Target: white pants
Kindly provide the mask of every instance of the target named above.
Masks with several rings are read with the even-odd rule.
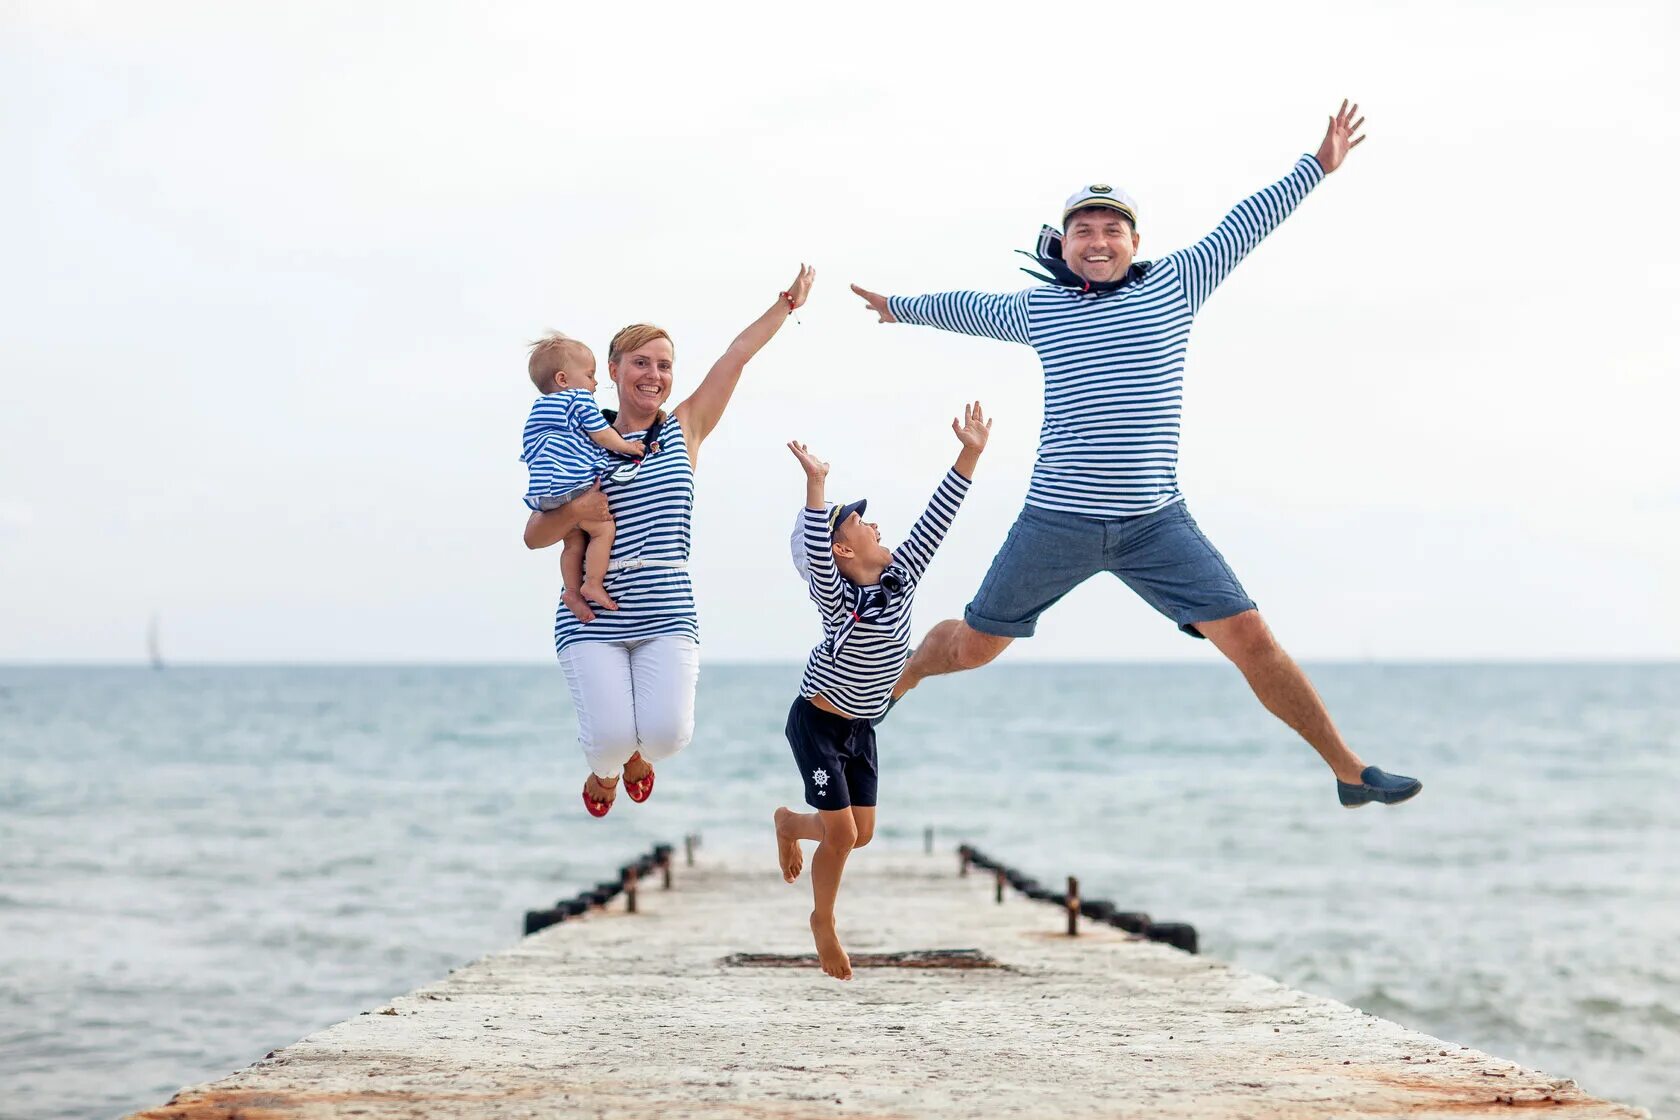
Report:
[[[650,763],[672,756],[690,743],[694,728],[694,707],[699,668],[698,644],[689,636],[661,636],[652,638],[613,642],[575,641],[560,652],[559,659],[569,683],[578,719],[580,745],[593,772],[604,779],[619,775],[623,765],[637,751]]]

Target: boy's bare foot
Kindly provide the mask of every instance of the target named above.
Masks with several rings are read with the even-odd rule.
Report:
[[[832,917],[824,922],[814,910],[810,917],[810,923],[823,972],[840,980],[848,980],[853,976],[849,958],[839,940]]]
[[[562,595],[562,602],[580,622],[587,623],[595,620],[596,616],[589,604],[577,590],[566,588]]]
[[[583,597],[591,602],[612,610],[618,610],[616,602],[607,594],[602,580],[586,580],[582,585],[580,590]]]
[[[796,881],[802,870],[802,850],[798,839],[788,831],[787,822],[794,815],[785,807],[780,807],[773,813],[778,846],[778,859],[785,882],[792,883]]]

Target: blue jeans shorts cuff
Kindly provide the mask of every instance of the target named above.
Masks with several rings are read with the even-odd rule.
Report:
[[[1014,639],[1034,636],[1036,628],[1036,618],[1030,621],[1017,623],[992,620],[977,613],[971,603],[964,611],[964,621],[973,630],[988,635]]]
[[[1197,609],[1193,617],[1175,620],[1180,630],[1194,638],[1205,640],[1205,635],[1194,628],[1198,623],[1218,621],[1258,608],[1253,601],[1247,598]]]

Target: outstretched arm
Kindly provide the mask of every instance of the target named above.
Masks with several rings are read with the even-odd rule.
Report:
[[[635,458],[641,458],[645,453],[645,447],[641,441],[628,441],[610,425],[591,396],[585,392],[571,394],[574,398],[572,405],[577,424],[592,442],[608,451]]]
[[[1027,291],[1005,294],[958,291],[913,297],[884,296],[854,284],[850,287],[878,317],[879,322],[934,326],[941,329],[1004,341],[1030,344],[1028,329]]]
[[[634,458],[642,458],[645,454],[646,448],[642,441],[626,440],[609,426],[597,431],[588,433],[590,439],[599,446],[617,454]]]
[[[1344,161],[1348,152],[1365,138],[1361,135],[1355,138],[1364,118],[1354,119],[1358,106],[1349,107],[1345,100],[1340,112],[1332,118],[1317,156],[1302,156],[1288,176],[1239,203],[1209,235],[1196,244],[1168,255],[1165,259],[1177,265],[1191,312],[1197,312],[1213,291],[1248,253],[1287,217],[1312,188]]]
[[[787,445],[804,471],[806,478],[806,500],[801,522],[803,543],[809,575],[811,596],[823,611],[826,618],[842,610],[842,592],[838,571],[834,561],[831,535],[827,520],[826,479],[830,465],[813,455],[805,444],[791,440]]]
[[[975,468],[988,440],[992,422],[984,416],[981,404],[965,405],[963,417],[952,422],[952,428],[962,446],[954,464],[941,481],[926,509],[911,530],[905,541],[894,553],[894,559],[904,564],[914,579],[920,579],[949,528],[972,479]]]
[[[814,278],[814,268],[802,264],[794,281],[763,314],[738,335],[693,393],[673,410],[682,426],[692,454],[721,419],[747,363],[779,330],[789,315],[807,300]]]

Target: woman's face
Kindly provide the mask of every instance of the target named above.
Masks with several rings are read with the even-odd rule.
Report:
[[[609,373],[617,388],[621,408],[637,413],[651,414],[659,409],[672,393],[674,349],[668,339],[656,338],[639,348],[623,355],[618,362],[609,362]]]

